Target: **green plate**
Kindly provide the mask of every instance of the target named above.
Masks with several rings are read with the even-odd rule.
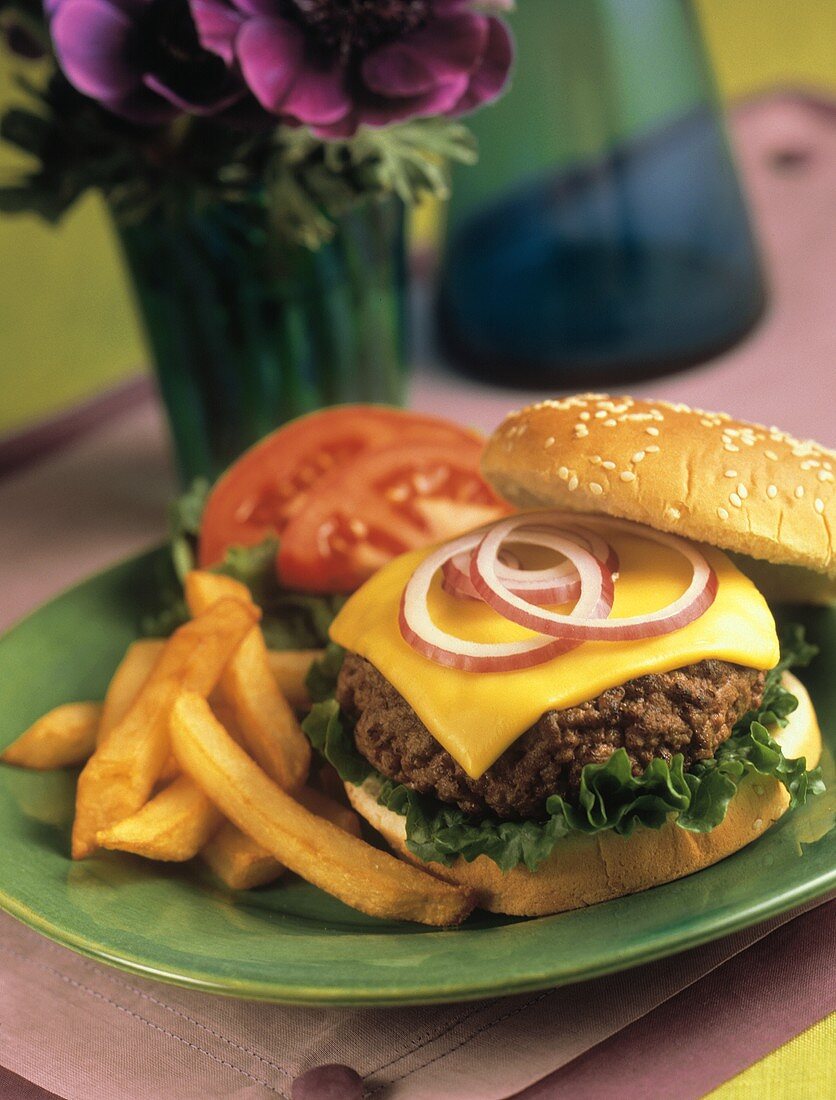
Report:
[[[0,906],[38,931],[83,954],[139,974],[206,991],[289,1003],[394,1005],[449,1001],[544,988],[589,978],[664,956],[758,922],[836,887],[836,786],[832,751],[836,745],[836,611],[807,610],[800,616],[823,651],[806,675],[830,746],[824,761],[828,791],[733,857],[686,879],[633,896],[559,916],[525,921],[476,914],[460,931],[438,931],[366,918],[304,883],[291,880],[249,893],[233,894],[219,888],[198,864],[167,866],[107,853],[74,865],[68,857],[75,777],[65,773],[36,774],[0,766]],[[59,702],[100,698],[126,644],[136,635],[139,617],[157,603],[167,567],[163,551],[155,551],[98,575],[49,603],[0,639],[0,746],[9,743],[34,719]]]

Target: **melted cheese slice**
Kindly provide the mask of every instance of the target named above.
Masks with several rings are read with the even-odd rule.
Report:
[[[414,651],[402,638],[397,621],[402,590],[427,551],[411,552],[387,564],[348,600],[331,627],[334,642],[368,659],[407,700],[429,731],[473,779],[481,776],[513,742],[548,709],[563,709],[594,698],[606,690],[646,674],[667,672],[711,657],[762,670],[773,668],[780,656],[774,620],[762,595],[720,550],[701,548],[718,576],[718,591],[712,606],[696,621],[663,637],[625,642],[589,642],[534,668],[512,672],[486,673],[456,671],[438,665]],[[690,582],[690,565],[675,551],[631,533],[606,531],[606,524],[599,525],[616,549],[620,560],[620,574],[615,586],[613,619],[660,610],[683,593]],[[496,643],[531,637],[532,632],[509,622],[480,602],[454,598],[443,591],[437,575],[428,599],[432,618],[443,629],[463,639]]]

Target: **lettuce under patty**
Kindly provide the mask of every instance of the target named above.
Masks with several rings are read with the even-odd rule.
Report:
[[[676,826],[695,833],[709,832],[723,821],[730,801],[746,775],[758,774],[779,780],[789,792],[791,809],[825,789],[819,767],[808,772],[804,758],[788,761],[767,727],[784,727],[799,701],[781,684],[781,673],[789,668],[808,664],[817,651],[804,640],[803,628],[791,627],[784,633],[780,663],[768,673],[761,707],[744,715],[712,758],[697,763],[686,771],[681,753],[668,760],[654,759],[640,776],[633,776],[627,752],[620,748],[604,763],[584,766],[576,803],[555,794],[547,800],[545,821],[502,821],[492,817],[477,818],[432,797],[421,795],[377,773],[356,748],[352,732],[333,695],[344,652],[331,643],[323,659],[310,671],[309,686],[315,704],[302,725],[314,748],[335,767],[343,780],[358,785],[370,782],[380,803],[405,817],[407,847],[422,860],[450,865],[459,855],[469,862],[485,854],[505,872],[521,863],[533,871],[549,856],[557,840],[575,833],[594,834],[609,830],[628,837],[638,825],[658,830],[673,813]]]

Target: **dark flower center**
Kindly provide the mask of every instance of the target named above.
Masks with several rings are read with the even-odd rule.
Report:
[[[308,27],[324,47],[337,50],[345,57],[357,51],[367,50],[382,43],[399,37],[420,26],[427,17],[433,0],[286,0],[289,15],[294,15]]]
[[[135,45],[136,63],[142,70],[153,74],[175,93],[195,104],[210,103],[222,93],[229,82],[229,73],[223,59],[201,46],[187,0],[155,0],[147,7],[138,24]]]

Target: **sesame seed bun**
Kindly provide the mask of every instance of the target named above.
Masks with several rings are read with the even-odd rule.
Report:
[[[551,855],[534,873],[520,865],[504,873],[484,855],[469,863],[459,857],[450,868],[438,863],[425,864],[406,848],[404,817],[378,804],[372,782],[358,787],[346,782],[345,788],[354,809],[378,831],[397,854],[446,880],[473,889],[479,907],[508,915],[539,916],[570,910],[633,893],[689,875],[731,855],[755,839],[779,819],[789,806],[789,797],[783,785],[771,777],[751,776],[744,779],[729,806],[724,821],[709,833],[690,833],[670,820],[658,830],[639,828],[628,838],[606,831],[593,836],[575,835],[558,841]],[[809,695],[797,678],[785,673],[785,685],[799,698],[799,705],[785,729],[772,732],[788,759],[804,756],[810,769],[818,763],[822,748],[820,731]]]
[[[836,598],[836,551],[832,540],[836,522],[836,453],[810,441],[800,441],[781,431],[714,413],[659,401],[588,394],[541,402],[510,414],[489,439],[482,462],[483,474],[503,497],[520,508],[554,507],[565,510],[609,514],[645,524],[784,568],[780,589],[783,596],[821,602]]]

